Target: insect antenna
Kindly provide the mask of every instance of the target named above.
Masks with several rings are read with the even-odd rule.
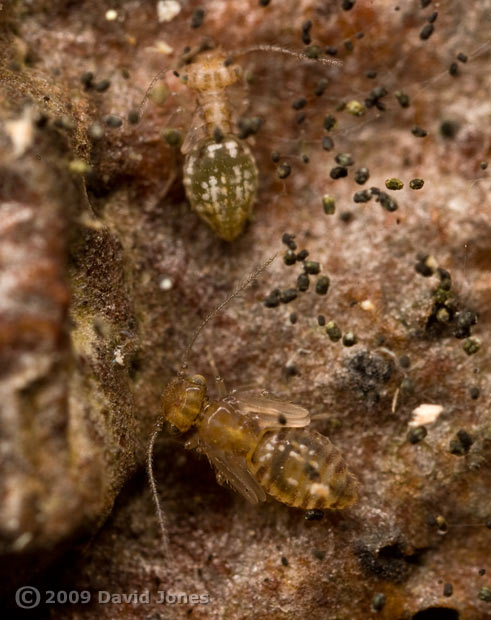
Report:
[[[187,368],[187,360],[196,340],[207,323],[215,316],[238,295],[263,271],[273,262],[277,255],[278,254],[274,254],[244,279],[234,290],[229,296],[207,315],[193,335],[185,351],[181,367],[180,374]]]
[[[164,555],[168,550],[168,544],[167,521],[165,515],[160,506],[153,469],[153,452],[156,439],[161,429],[163,420],[163,416],[159,416],[156,423],[150,439],[147,451],[147,471],[152,495],[161,532],[162,544]],[[227,298],[212,311],[205,318],[193,335],[186,349],[181,368],[178,374],[182,375],[187,365],[187,360],[194,344],[197,338],[207,323],[231,301],[241,292],[263,271],[273,262],[277,255],[275,254],[269,258],[242,281]]]
[[[329,58],[323,58],[317,55],[317,54],[310,56],[305,52],[300,52],[287,48],[275,45],[263,44],[258,44],[245,48],[241,48],[232,51],[231,56],[239,56],[258,51],[264,51],[292,56],[303,61],[309,61],[309,60],[332,66],[340,66],[343,64],[340,60]]]
[[[157,516],[161,532],[162,544],[164,555],[168,552],[168,544],[167,521],[164,512],[162,511],[158,497],[157,489],[153,472],[153,452],[156,439],[161,429],[162,419],[160,416],[152,433],[147,452],[147,468],[148,476]]]

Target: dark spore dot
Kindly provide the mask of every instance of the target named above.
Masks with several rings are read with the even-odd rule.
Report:
[[[420,0],[420,2],[421,8],[425,8],[430,5],[432,0]]]
[[[354,160],[351,154],[347,153],[338,153],[335,157],[335,162],[342,166],[350,166],[354,164]]]
[[[371,200],[372,196],[371,192],[368,190],[357,191],[353,196],[353,201],[356,203],[365,203]]]
[[[321,56],[322,51],[320,47],[316,45],[308,45],[304,50],[305,56],[310,59],[317,59]]]
[[[258,116],[247,118],[243,117],[239,119],[238,124],[239,131],[237,136],[241,139],[244,139],[252,135],[255,135],[259,131],[263,124],[264,121],[265,120]]]
[[[284,162],[278,166],[277,167],[277,172],[278,176],[280,179],[284,179],[288,177],[290,175],[291,171],[291,166],[286,162]]]
[[[339,166],[332,168],[330,172],[330,177],[333,179],[337,179],[345,177],[348,175],[348,171],[345,167]]]
[[[361,185],[365,183],[366,183],[369,178],[369,172],[367,168],[363,167],[356,171],[354,176],[355,182]]]
[[[424,185],[424,181],[423,179],[415,178],[416,179],[412,179],[409,183],[409,187],[414,190],[418,190],[422,188]]]
[[[109,88],[111,84],[110,80],[106,79],[104,79],[94,84],[94,89],[98,92],[104,92]]]
[[[457,432],[457,437],[461,443],[464,447],[464,448],[469,449],[473,442],[474,441],[470,434],[464,429],[462,429]]]
[[[296,118],[296,122],[299,126],[301,124],[305,121],[306,117],[306,114],[302,112],[303,113],[299,113]]]
[[[309,254],[308,250],[304,249],[303,249],[297,253],[297,261],[300,262],[304,261],[308,256]]]
[[[329,277],[324,275],[319,277],[316,283],[315,292],[319,295],[326,295],[328,291],[330,283],[330,281]]]
[[[280,290],[278,289],[274,289],[274,290],[270,292],[270,293],[263,302],[265,307],[271,308],[279,306],[280,302]]]
[[[336,342],[340,340],[342,335],[341,331],[334,321],[329,321],[327,325],[326,326],[326,332],[329,338],[332,342]]]
[[[479,569],[478,573],[481,577],[482,576],[486,574],[486,570],[484,569]]]
[[[432,23],[426,23],[420,32],[419,36],[421,40],[428,40],[434,31],[434,27]]]
[[[310,34],[306,31],[302,32],[302,43],[306,45],[310,45],[312,41]]]
[[[482,170],[486,170],[488,166],[488,163],[485,161],[481,161],[480,163],[480,167]]]
[[[420,137],[422,138],[427,136],[427,131],[424,129],[418,126],[413,126],[412,130],[411,128],[411,133],[416,137]]]
[[[466,63],[468,59],[467,55],[461,52],[459,52],[456,57],[458,58],[456,59],[462,63]]]
[[[285,565],[285,567],[289,565],[288,559],[284,556],[281,557],[281,562],[284,567]]]
[[[427,434],[427,430],[425,426],[421,426],[410,429],[407,434],[407,441],[412,444],[417,444],[425,438]]]
[[[375,70],[368,70],[365,72],[365,76],[369,79],[375,79],[377,76],[377,71]]]
[[[191,19],[191,27],[194,29],[198,28],[202,25],[205,13],[203,9],[201,8],[197,8],[193,13]]]
[[[334,147],[334,141],[328,136],[324,136],[322,140],[322,148],[327,151],[331,151]]]
[[[94,76],[93,72],[88,71],[82,74],[81,79],[80,77],[81,82],[86,90],[90,89],[93,85],[93,80]]]
[[[174,147],[179,147],[182,142],[182,135],[180,131],[176,129],[170,128],[171,129],[166,129],[162,132],[162,136],[169,146]]]
[[[480,392],[479,388],[474,386],[470,388],[469,389],[469,395],[471,399],[475,400],[479,398]]]
[[[307,104],[307,100],[304,98],[298,98],[300,99],[296,99],[292,104],[292,108],[296,110],[299,110],[303,108]]]
[[[292,301],[297,298],[297,290],[292,288],[284,290],[280,294],[280,302],[284,304],[290,303]]]
[[[453,592],[453,587],[451,583],[445,583],[443,589],[443,594],[445,597],[449,597],[452,596]]]
[[[292,265],[296,263],[296,259],[297,259],[295,252],[289,249],[284,253],[283,260],[286,265]]]
[[[458,65],[456,62],[452,62],[449,67],[449,74],[453,77],[457,77],[459,73],[459,70]]]
[[[353,346],[357,343],[357,339],[356,335],[352,332],[346,332],[343,337],[342,341],[344,346],[349,347]]]
[[[347,224],[351,223],[354,219],[354,214],[350,211],[344,211],[340,213],[339,218],[343,223]]]
[[[118,116],[114,115],[108,115],[103,118],[104,122],[108,127],[115,128],[121,127],[123,123],[122,119]]]
[[[429,607],[419,611],[412,616],[411,620],[459,620],[460,616],[458,611],[454,609],[445,607]]]
[[[300,372],[297,366],[293,364],[289,364],[291,365],[286,365],[283,370],[286,377],[287,378],[297,376],[301,373]]]
[[[291,313],[289,317],[291,324],[296,324],[298,319],[298,317],[296,313]]]
[[[338,51],[336,47],[332,46],[327,46],[325,50],[326,55],[335,56],[338,54]]]
[[[134,125],[138,123],[140,119],[140,116],[137,110],[131,109],[128,113],[128,121],[129,123]]]
[[[356,0],[343,0],[342,3],[342,8],[344,11],[348,11],[351,10],[354,6],[356,2]]]
[[[344,42],[344,46],[347,52],[351,52],[354,50],[354,46],[353,42],[349,40],[345,40]]]
[[[399,360],[399,364],[401,367],[402,368],[406,369],[410,368],[411,363],[410,362],[410,358],[406,355],[402,355]]]
[[[386,602],[386,598],[385,594],[381,593],[375,593],[372,599],[372,606],[375,611],[381,611],[385,606]]]
[[[329,82],[326,78],[321,78],[317,83],[314,90],[314,94],[319,97],[323,95],[327,87]]]
[[[283,413],[282,415],[281,412],[278,416],[278,423],[282,425],[285,425],[287,421],[287,420]]]
[[[420,254],[422,255],[418,255],[416,264],[415,265],[415,271],[424,277],[428,277],[433,276],[434,270],[428,263],[429,255],[425,254]]]
[[[401,107],[406,108],[410,107],[410,99],[408,95],[402,91],[397,91],[394,93]]]
[[[269,5],[271,1],[272,0],[259,0],[258,5],[259,3],[259,6],[265,7]]]
[[[308,275],[305,273],[301,273],[297,278],[297,287],[300,292],[304,292],[308,290],[310,282]]]
[[[435,11],[427,18],[428,23],[434,23],[436,20],[438,16],[438,13],[439,12]]]
[[[326,553],[325,551],[321,550],[316,550],[316,549],[312,551],[312,553],[313,557],[321,561],[325,559]]]
[[[325,326],[326,322],[325,317],[324,315],[318,315],[317,320],[319,326]]]
[[[304,268],[305,272],[309,274],[316,275],[320,272],[320,266],[319,262],[315,261],[310,261],[310,260],[304,262]]]
[[[271,154],[271,159],[274,163],[278,163],[280,159],[280,154],[276,151],[272,151]]]
[[[335,117],[332,115],[327,115],[324,120],[323,124],[324,130],[329,131],[335,127],[337,122]]]
[[[309,163],[310,159],[308,155],[304,154],[302,156],[302,162],[306,164]]]
[[[313,509],[311,510],[307,510],[304,515],[305,520],[312,521],[318,521],[323,519],[324,513],[322,510],[317,509]]]

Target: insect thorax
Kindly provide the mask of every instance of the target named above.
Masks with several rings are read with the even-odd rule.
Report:
[[[263,432],[254,417],[242,415],[232,399],[226,398],[218,401],[210,402],[204,411],[199,430],[201,440],[213,448],[227,452],[237,456],[246,456],[256,444]]]
[[[189,202],[198,215],[224,240],[231,241],[241,233],[246,222],[250,217],[257,189],[257,169],[248,145],[230,134],[225,136],[219,143],[213,138],[204,138],[187,155],[184,166],[184,184]]]

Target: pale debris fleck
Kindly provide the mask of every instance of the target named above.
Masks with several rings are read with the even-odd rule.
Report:
[[[118,18],[118,14],[116,10],[112,9],[110,9],[106,11],[105,15],[105,19],[108,21],[114,21]]]
[[[121,346],[117,346],[114,351],[113,363],[115,363],[121,366],[124,366],[124,354]]]
[[[416,427],[434,423],[443,411],[444,407],[442,405],[432,404],[422,404],[413,410],[412,414],[412,418],[410,422],[409,421],[409,426]]]
[[[360,303],[361,310],[372,312],[375,310],[375,307],[372,301],[368,299],[364,300]]]
[[[175,0],[159,0],[157,3],[157,14],[159,23],[165,22],[169,22],[180,13],[181,9],[180,3]]]
[[[166,291],[170,290],[172,288],[173,284],[172,280],[168,277],[164,277],[160,282],[160,289]]]
[[[15,120],[7,121],[5,124],[5,130],[9,137],[13,145],[14,157],[21,157],[31,145],[33,141],[34,128],[33,127],[33,109],[26,106],[21,117]]]

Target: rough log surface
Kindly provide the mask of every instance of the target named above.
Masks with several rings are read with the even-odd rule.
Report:
[[[39,1],[0,3],[0,565],[2,595],[14,616],[14,589],[29,582],[45,590],[90,590],[91,603],[44,605],[30,614],[54,619],[145,618],[366,620],[491,619],[491,607],[482,588],[490,587],[491,457],[489,324],[491,319],[490,173],[480,165],[490,157],[489,8],[485,0],[440,2],[432,36],[422,41],[418,35],[437,5],[360,1],[348,12],[335,2],[274,0],[264,8],[256,0],[184,2],[173,20],[159,22],[156,2]],[[162,436],[155,457],[160,498],[169,522],[170,553],[164,558],[143,463],[150,433],[159,413],[161,390],[179,368],[187,341],[200,322],[249,272],[277,250],[281,257],[205,328],[192,352],[189,367],[213,380],[207,355],[209,350],[229,388],[252,384],[305,407],[319,417],[312,425],[338,445],[360,483],[360,501],[353,507],[315,522],[273,501],[255,508],[218,483],[206,460]],[[138,124],[127,121],[157,71],[173,66],[185,45],[196,46],[205,34],[228,51],[262,43],[302,50],[302,24],[311,19],[313,44],[337,46],[342,65],[331,67],[263,51],[237,59],[253,79],[230,95],[237,115],[262,115],[265,126],[251,142],[261,177],[254,217],[243,236],[231,244],[220,241],[188,207],[182,185],[182,156],[161,137],[164,128],[190,128],[195,98],[170,72],[158,83],[164,102],[153,93]],[[268,309],[262,303],[272,289],[294,288],[302,265],[285,266],[281,236],[295,233],[298,250],[306,248],[331,281],[327,296],[315,294],[315,281],[291,303]],[[407,440],[412,411],[424,402],[444,407],[418,444]],[[385,111],[372,107],[360,118],[338,109],[341,102],[362,101],[380,84],[386,87]],[[376,186],[398,201],[399,209],[389,213],[373,198],[367,203],[353,203],[353,193]],[[316,317],[322,315],[357,337],[354,347],[331,341]],[[151,603],[97,603],[97,591],[150,594]],[[208,595],[208,604],[158,604],[158,592]],[[329,177],[336,153],[351,153],[355,161],[346,179]],[[288,179],[278,179],[272,149],[293,167]],[[322,195],[335,196],[336,214],[323,213]],[[383,182],[394,176],[404,181],[404,190],[387,191]],[[356,184],[353,172],[363,166],[371,171],[365,185]],[[407,91],[412,106],[402,109],[393,93]],[[337,126],[327,134],[322,123],[327,113],[337,117]],[[190,28],[195,9],[204,8],[203,25]],[[322,77],[330,81],[323,96],[312,95]],[[336,146],[329,152],[321,148],[322,136],[332,136]],[[309,102],[299,113],[290,104],[305,95]],[[112,127],[104,120],[109,114],[122,118],[122,127]],[[476,314],[477,324],[462,328],[466,312]],[[412,178],[425,179],[422,190],[408,188]],[[410,133],[414,125],[429,133],[422,139]],[[481,341],[478,353],[466,355],[475,340]],[[453,595],[444,597],[444,583],[453,585]],[[460,51],[468,55],[466,64],[455,59]]]

